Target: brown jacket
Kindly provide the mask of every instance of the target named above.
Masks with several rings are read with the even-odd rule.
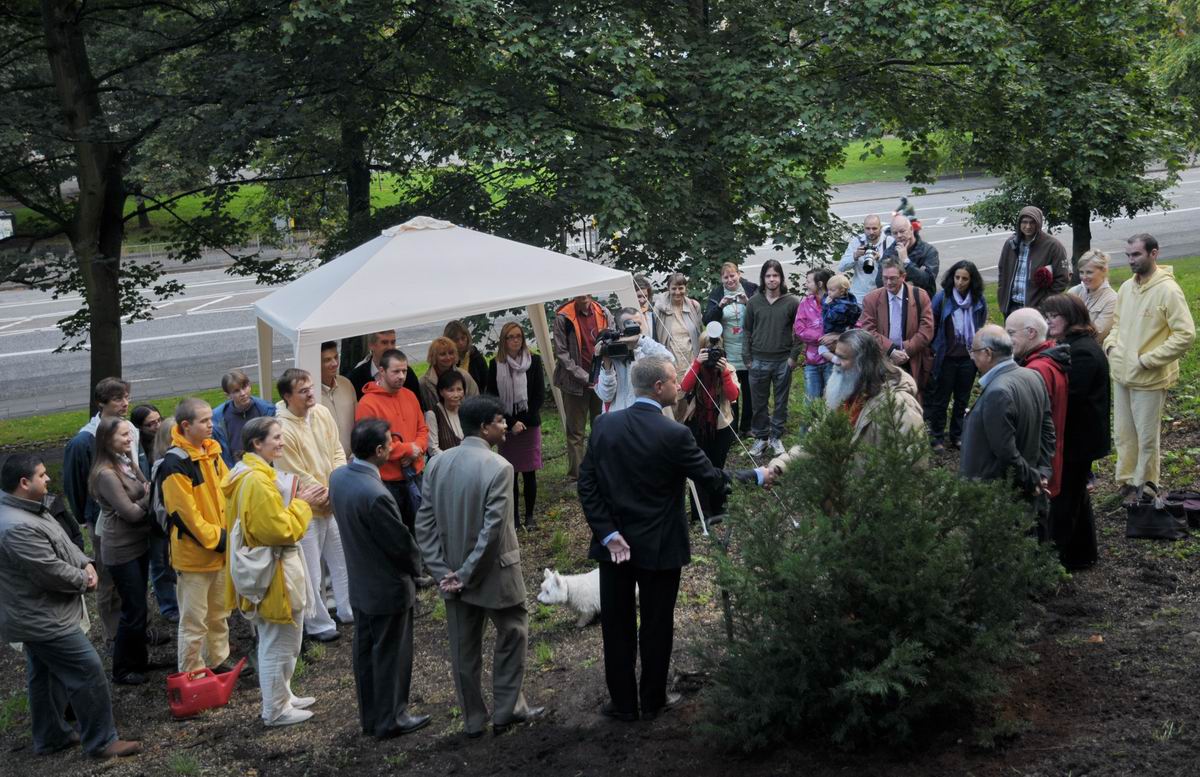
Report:
[[[1013,307],[1010,299],[1015,281],[1027,284],[1023,306],[1036,308],[1048,296],[1064,292],[1068,287],[1071,275],[1069,257],[1062,243],[1044,230],[1044,217],[1041,210],[1032,205],[1021,209],[1018,217],[1031,216],[1039,229],[1029,248],[1029,253],[1026,278],[1020,279],[1014,278],[1022,237],[1019,228],[1005,243],[1000,256],[998,267],[997,300],[1000,312],[1006,316],[1018,306]],[[1050,267],[1052,279],[1049,286],[1039,286],[1035,279],[1036,270],[1043,267]]]
[[[552,340],[556,363],[553,375],[553,385],[565,393],[580,396],[589,393],[591,389],[590,373],[583,368],[580,356],[582,337],[579,331],[574,301],[570,300],[558,309],[553,323]],[[609,318],[603,307],[594,301],[590,303],[598,332],[609,327]]]
[[[903,349],[910,359],[903,367],[915,379],[918,400],[926,384],[932,368],[933,356],[931,345],[935,332],[931,302],[925,291],[906,282],[903,289],[905,315],[902,336]],[[879,288],[867,294],[863,301],[863,311],[858,323],[860,327],[874,336],[885,356],[891,353],[895,348],[890,336],[890,320],[886,288]]]

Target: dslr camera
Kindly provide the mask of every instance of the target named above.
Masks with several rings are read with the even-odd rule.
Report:
[[[704,366],[716,369],[721,359],[726,357],[726,352],[717,345],[722,334],[723,330],[721,323],[716,321],[712,321],[706,326],[705,333],[708,339],[707,348],[707,358]]]
[[[865,250],[861,259],[862,263],[863,272],[867,274],[873,273],[875,269],[875,262],[877,259],[877,252],[868,239],[865,234],[859,237]]]

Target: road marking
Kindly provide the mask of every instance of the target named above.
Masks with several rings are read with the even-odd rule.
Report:
[[[942,217],[937,220],[936,225],[943,225],[946,221],[948,217]]]
[[[229,300],[234,295],[225,295],[211,300],[193,308],[190,308],[187,312],[189,315],[197,312],[208,306]]]
[[[191,332],[130,339],[123,339],[121,346],[140,343],[172,340],[254,330],[255,326],[243,326],[196,332]],[[0,354],[0,359],[24,356],[40,355],[53,353],[55,349],[38,349],[29,351]],[[90,350],[90,346],[85,344],[82,350]]]
[[[27,317],[15,320],[7,324],[0,326],[0,330],[6,329],[13,326],[24,323],[32,319],[32,317]]]
[[[430,344],[433,340],[425,340],[427,341],[422,341],[410,343],[406,343],[403,347],[411,347]]]
[[[232,312],[252,309],[252,305],[245,305],[241,306],[237,306],[220,308],[215,308],[207,310],[197,310],[189,311],[189,315],[202,315],[214,313],[219,313]]]
[[[1156,216],[1167,217],[1177,214],[1200,211],[1200,206],[1165,211],[1158,211],[1139,214],[1132,217],[1128,216],[1123,216],[1112,219],[1111,222],[1124,221],[1131,221],[1141,218],[1158,217]],[[980,239],[1013,234],[1012,230],[1007,230],[1000,232],[996,232],[953,238],[947,238],[929,242],[933,244],[938,244]],[[1093,219],[1088,224],[1104,224],[1106,219]]]

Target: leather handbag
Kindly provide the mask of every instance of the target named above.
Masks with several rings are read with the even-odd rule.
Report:
[[[1178,540],[1187,537],[1189,533],[1187,518],[1182,514],[1182,510],[1173,510],[1168,508],[1168,497],[1164,495],[1154,495],[1143,493],[1136,503],[1127,506],[1126,538],[1136,538]]]

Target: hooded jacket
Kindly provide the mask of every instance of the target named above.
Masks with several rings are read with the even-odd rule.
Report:
[[[1046,340],[1017,361],[1021,365],[1038,373],[1042,378],[1048,393],[1056,441],[1052,463],[1052,473],[1049,479],[1049,498],[1057,497],[1060,491],[1065,447],[1065,435],[1069,401],[1068,378],[1071,366],[1070,349],[1069,345],[1058,345],[1052,340]]]
[[[1120,286],[1111,330],[1103,345],[1109,360],[1111,376],[1114,381],[1130,388],[1142,390],[1158,390],[1170,388],[1177,382],[1179,372],[1178,361],[1194,343],[1195,327],[1186,298],[1174,279],[1172,267],[1160,265],[1143,285],[1131,279]]]
[[[402,386],[394,395],[377,383],[368,383],[364,388],[364,393],[356,411],[356,422],[368,418],[377,418],[387,421],[395,439],[389,459],[380,470],[383,481],[400,481],[405,479],[400,460],[405,457],[413,457],[412,468],[419,475],[425,466],[424,455],[428,447],[428,428],[417,397],[410,391]]]
[[[553,349],[555,357],[555,366],[552,379],[553,385],[565,393],[580,396],[590,391],[590,374],[582,365],[580,352],[583,347],[583,339],[578,327],[577,314],[574,301],[570,300],[558,309],[553,324]],[[591,300],[590,305],[598,332],[609,327],[609,318],[603,307]]]
[[[199,448],[192,445],[176,427],[171,431],[172,444],[187,453],[187,458],[165,456],[157,474],[161,481],[163,504],[171,522],[170,543],[172,565],[176,570],[186,572],[212,572],[224,569],[226,558],[227,528],[224,497],[220,490],[220,485],[228,471],[221,457],[222,447],[213,439],[206,439]]]
[[[1028,206],[1021,209],[1017,221],[1018,226],[1014,234],[1003,246],[998,267],[997,300],[1001,314],[1006,315],[1012,312],[1010,305],[1014,284],[1019,281],[1025,285],[1024,307],[1038,307],[1046,297],[1066,291],[1070,281],[1070,266],[1068,254],[1062,243],[1044,230],[1044,215],[1038,207]],[[1030,243],[1026,278],[1020,279],[1014,277],[1023,239],[1019,226],[1020,219],[1025,216],[1032,217],[1038,229]],[[1035,281],[1035,272],[1042,267],[1050,267],[1053,279],[1049,286],[1041,287]]]
[[[234,452],[241,449],[240,438],[230,442],[230,430],[228,426],[228,416],[237,412],[231,399],[215,407],[213,411],[213,439],[220,445],[222,452],[222,458],[227,468],[235,464]],[[275,415],[275,406],[259,397],[251,396],[251,407],[246,410],[247,415],[252,407],[255,412],[245,420],[256,417],[271,416]]]
[[[247,547],[295,547],[304,535],[312,517],[310,506],[303,500],[295,498],[285,507],[276,479],[276,470],[257,454],[247,452],[235,468],[227,474],[220,486],[230,524],[241,518],[243,541]],[[236,607],[245,613],[255,612],[264,620],[276,623],[293,623],[293,614],[302,610],[306,603],[306,570],[297,550],[283,554],[275,563],[275,570],[265,596],[256,608],[250,601],[237,595],[230,576],[226,575],[226,607]]]
[[[323,406],[319,404],[312,406],[305,417],[296,416],[287,407],[285,402],[281,400],[275,406],[275,417],[280,421],[283,428],[284,451],[277,464],[279,470],[297,475],[302,483],[319,485],[328,489],[329,474],[336,468],[346,464],[346,458],[340,441],[338,427],[331,413]],[[331,515],[328,506],[312,507],[312,515],[326,519]]]

